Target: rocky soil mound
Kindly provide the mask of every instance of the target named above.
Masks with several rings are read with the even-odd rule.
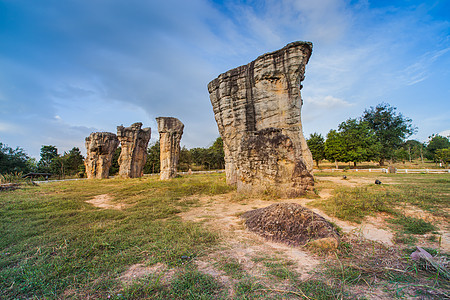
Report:
[[[262,208],[246,212],[241,216],[246,220],[245,223],[248,229],[268,239],[297,246],[302,246],[312,241],[327,238],[339,239],[339,235],[335,228],[326,220],[321,216],[306,208],[298,204],[290,203],[278,203]]]

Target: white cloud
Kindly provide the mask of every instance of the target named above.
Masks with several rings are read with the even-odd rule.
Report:
[[[449,137],[450,139],[450,129],[442,131],[439,133],[439,135],[445,137]]]
[[[327,109],[332,110],[338,108],[343,108],[354,105],[354,104],[351,103],[345,100],[329,95],[322,97],[309,97],[305,98],[305,103],[306,101],[309,105],[323,109]]]

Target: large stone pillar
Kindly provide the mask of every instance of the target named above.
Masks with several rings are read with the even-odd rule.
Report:
[[[90,134],[90,136],[85,139],[85,144],[87,152],[85,163],[87,178],[90,179],[98,178],[99,179],[104,178],[108,178],[113,156],[119,144],[119,140],[115,134],[108,132],[95,132]]]
[[[118,161],[119,165],[119,177],[132,178],[141,177],[147,157],[147,148],[151,135],[151,129],[147,128],[141,129],[142,123],[133,123],[130,127],[117,126],[117,135],[121,145],[121,153]]]
[[[225,161],[225,169],[228,183],[237,185],[238,191],[275,190],[286,196],[294,196],[304,193],[307,188],[313,185],[312,169],[313,161],[302,132],[301,113],[302,101],[300,91],[302,87],[301,82],[304,78],[305,67],[312,52],[312,44],[308,42],[293,42],[279,50],[259,56],[257,59],[246,65],[235,68],[220,75],[207,85],[217,124],[224,143]]]
[[[177,172],[177,167],[179,158],[180,150],[180,143],[184,128],[184,124],[176,118],[170,117],[157,117],[158,130],[160,135],[160,179],[165,180],[176,177]]]

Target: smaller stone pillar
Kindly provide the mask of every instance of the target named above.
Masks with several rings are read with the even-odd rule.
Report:
[[[180,150],[180,142],[183,132],[184,124],[176,118],[170,117],[157,117],[158,130],[160,135],[160,179],[165,180],[173,178],[177,175],[177,166],[179,158]]]
[[[151,135],[151,128],[147,128],[141,129],[142,123],[138,122],[133,124],[129,127],[117,126],[117,135],[122,147],[120,156],[118,160],[119,166],[119,176],[125,178],[134,178],[141,177],[143,172],[143,168],[147,159],[147,148]]]
[[[89,135],[85,140],[85,144],[87,151],[85,162],[86,172],[88,179],[93,179],[95,178],[100,179],[109,177],[109,170],[111,166],[113,156],[119,144],[119,140],[115,134],[108,132],[94,132]]]

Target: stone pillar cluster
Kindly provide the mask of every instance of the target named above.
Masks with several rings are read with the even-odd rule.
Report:
[[[117,126],[117,134],[106,132],[95,132],[86,138],[86,142],[87,156],[85,162],[87,176],[89,179],[98,178],[108,178],[113,156],[120,142],[122,148],[120,156],[118,160],[119,166],[119,176],[125,178],[134,178],[143,176],[143,170],[147,157],[147,149],[149,141],[151,137],[151,128],[142,128],[142,123],[134,123],[129,127]],[[172,178],[176,176],[178,160],[180,151],[180,141],[183,133],[184,125],[178,119],[170,117],[159,117],[157,120],[160,137],[161,152],[160,156],[161,164],[161,174],[160,178],[163,180]]]
[[[312,52],[312,44],[308,42],[294,42],[277,51],[264,54],[248,64],[235,68],[220,75],[208,84],[209,94],[219,131],[224,143],[226,177],[228,183],[237,185],[238,191],[275,190],[286,196],[300,195],[313,185],[313,178],[312,173],[313,163],[312,156],[302,132],[301,113],[302,100],[300,93],[306,65]]]
[[[312,53],[312,42],[293,42],[279,50],[261,55],[254,61],[221,74],[208,84],[210,99],[220,134],[223,140],[225,157],[225,168],[227,183],[237,185],[238,191],[272,191],[287,197],[300,195],[313,186],[314,182],[312,173],[313,159],[302,132],[301,113],[302,101],[300,92],[306,66]],[[141,128],[143,123],[134,123],[129,127],[117,126],[117,135],[110,133],[92,133],[86,140],[87,155],[86,162],[86,171],[89,178],[107,178],[114,152],[120,141],[122,148],[119,163],[120,167],[119,176],[129,178],[140,177],[147,157],[147,147],[151,134],[151,128]],[[160,156],[161,166],[160,179],[165,180],[175,177],[177,173],[177,166],[180,153],[180,141],[183,133],[184,125],[178,119],[170,117],[157,117],[157,121],[160,138]]]

